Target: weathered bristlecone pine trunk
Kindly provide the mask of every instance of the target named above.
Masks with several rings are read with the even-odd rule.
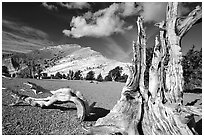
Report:
[[[202,10],[199,6],[186,17],[178,17],[178,3],[168,3],[167,8],[166,19],[167,20],[156,24],[160,29],[160,42],[156,36],[154,51],[151,66],[149,70],[149,87],[147,90],[144,85],[144,74],[146,67],[146,35],[143,26],[143,18],[138,16],[137,24],[138,28],[137,43],[133,42],[133,64],[129,67],[130,71],[126,84],[122,90],[120,99],[107,116],[104,117],[97,120],[94,126],[89,129],[88,134],[128,134],[163,135],[167,134],[171,135],[190,134],[196,134],[195,130],[192,125],[191,127],[186,125],[190,123],[196,114],[197,115],[202,116],[202,110],[192,106],[183,106],[183,72],[181,64],[182,56],[180,44],[182,38],[192,26],[200,20],[202,16]],[[50,92],[52,95],[46,98],[35,98],[20,94],[17,92],[12,96],[18,99],[15,103],[10,105],[15,105],[21,102],[25,102],[33,106],[49,106],[56,103],[61,103],[72,102],[76,104],[78,118],[82,120],[89,115],[91,108],[86,100],[79,91],[76,91],[70,88],[62,88],[52,91],[47,90],[33,83],[29,82],[27,83],[36,94],[43,92]],[[69,76],[72,76],[71,71]]]
[[[94,126],[89,128],[88,134],[128,134],[163,135],[183,135],[195,134],[193,128],[189,128],[187,125],[190,120],[196,115],[202,115],[202,110],[192,106],[183,106],[183,72],[181,64],[182,56],[180,43],[183,36],[197,21],[201,19],[201,7],[196,7],[187,17],[183,18],[178,17],[178,3],[168,3],[166,14],[166,21],[156,24],[160,29],[160,43],[157,36],[156,38],[152,62],[149,72],[149,88],[145,90],[144,83],[144,74],[146,67],[145,60],[146,62],[146,36],[143,27],[143,21],[142,17],[138,17],[137,24],[138,28],[137,43],[133,42],[133,63],[130,69],[131,72],[127,80],[126,84],[122,90],[120,99],[107,116],[104,117],[97,120]]]
[[[45,93],[49,93],[52,95],[45,98],[36,98],[21,94],[16,91],[12,90],[11,90],[13,94],[12,95],[13,97],[17,99],[15,103],[10,104],[10,106],[14,106],[19,104],[20,103],[26,103],[31,105],[32,106],[46,107],[50,106],[54,104],[60,104],[64,103],[71,102],[75,104],[77,109],[77,116],[79,120],[83,121],[85,118],[85,117],[89,116],[90,110],[91,107],[89,105],[87,101],[83,96],[80,91],[77,91],[70,88],[61,88],[57,90],[49,90],[45,89],[42,87],[31,82],[24,83],[24,84],[29,85],[33,92],[34,90],[35,94]]]

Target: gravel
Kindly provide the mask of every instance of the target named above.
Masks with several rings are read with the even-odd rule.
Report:
[[[88,127],[94,125],[96,120],[101,117],[103,117],[109,113],[109,110],[113,108],[120,96],[121,90],[125,83],[109,82],[97,82],[91,83],[88,81],[78,81],[56,80],[47,80],[25,79],[18,78],[12,79],[8,79],[2,78],[2,87],[10,88],[14,90],[20,91],[21,88],[29,89],[22,83],[29,81],[33,82],[40,85],[45,88],[51,90],[55,90],[60,88],[69,86],[73,89],[81,91],[90,104],[97,102],[92,112],[91,116],[86,119],[82,122],[77,119],[77,111],[75,105],[71,103],[62,104],[47,108],[33,107],[26,104],[22,104],[18,106],[7,106],[15,101],[11,96],[11,92],[8,90],[2,90],[2,134],[5,135],[82,135],[87,133],[82,127]],[[184,94],[185,104],[190,101],[190,102],[195,99],[199,99],[195,105],[202,108],[202,94],[196,94],[194,97],[194,94]],[[45,94],[43,95],[35,95],[33,92],[25,90],[27,91],[21,91],[20,93],[34,97],[44,97],[49,96]]]

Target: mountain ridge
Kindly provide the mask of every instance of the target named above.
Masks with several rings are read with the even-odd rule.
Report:
[[[21,56],[21,52],[17,54],[17,58],[23,58],[26,60],[34,60],[38,63],[42,65],[43,69],[42,73],[47,73],[49,77],[50,75],[54,75],[58,72],[62,73],[63,74],[68,74],[70,70],[75,71],[80,70],[82,71],[82,75],[84,78],[89,71],[94,71],[95,73],[95,77],[97,77],[101,72],[103,79],[107,74],[108,76],[108,72],[118,66],[122,67],[123,69],[122,73],[128,74],[129,70],[127,69],[127,65],[131,64],[129,63],[124,63],[116,60],[110,59],[109,59],[101,54],[101,53],[91,49],[91,47],[83,47],[77,44],[65,44],[63,45],[51,46],[40,48],[42,49],[35,50],[26,54],[24,52]],[[23,54],[26,55],[27,56],[22,56]]]
[[[104,78],[107,74],[108,76],[108,72],[118,66],[122,67],[124,71],[121,73],[123,73],[127,74],[128,72],[126,65],[128,65],[128,63],[125,63],[118,61],[110,59],[104,56],[99,52],[92,50],[91,47],[81,47],[80,45],[74,44],[75,48],[76,47],[80,49],[76,50],[64,57],[55,62],[56,63],[54,66],[46,68],[43,72],[48,74],[49,75],[55,74],[58,72],[65,74],[69,73],[69,70],[78,71],[76,70],[81,70],[84,78],[89,71],[94,71],[95,73],[95,77],[101,73]],[[63,50],[64,47],[67,48],[66,45],[59,45],[54,47],[55,48],[59,48]],[[72,48],[73,45],[67,45]]]

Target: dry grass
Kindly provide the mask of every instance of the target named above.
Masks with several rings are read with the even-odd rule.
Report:
[[[78,81],[56,80],[47,80],[25,79],[18,79],[20,78],[12,79],[2,79],[2,86],[8,88],[14,89],[19,91],[21,88],[26,87],[23,83],[27,81],[30,81],[40,85],[46,89],[53,90],[68,86],[73,89],[81,91],[90,104],[97,102],[94,108],[92,111],[92,115],[86,119],[82,123],[77,119],[76,110],[75,106],[71,103],[65,104],[58,106],[54,106],[47,108],[32,107],[25,104],[18,106],[11,107],[7,105],[14,101],[12,97],[10,96],[11,92],[7,90],[2,90],[2,135],[42,135],[55,134],[68,135],[83,134],[87,133],[82,129],[82,126],[90,126],[94,124],[97,119],[106,115],[109,111],[116,103],[120,96],[121,90],[125,83],[107,82],[97,82],[91,83],[88,81]],[[184,104],[190,102],[198,107],[202,107],[202,98],[201,94],[184,94]],[[32,96],[35,96],[31,91],[21,92],[21,93]],[[39,97],[44,97],[48,95],[42,95]],[[201,118],[197,118],[198,121]],[[193,101],[197,99],[194,103]]]

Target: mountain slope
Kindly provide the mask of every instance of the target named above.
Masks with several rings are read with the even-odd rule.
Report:
[[[89,71],[94,71],[95,73],[95,77],[96,77],[101,73],[103,77],[104,78],[107,74],[108,76],[108,72],[118,66],[122,67],[123,68],[123,72],[122,73],[128,74],[128,71],[126,65],[130,64],[129,63],[125,63],[114,60],[109,59],[105,57],[100,53],[93,50],[89,47],[81,47],[80,45],[74,44],[66,44],[64,45],[52,46],[48,47],[44,47],[44,48],[27,53],[15,53],[7,55],[2,56],[2,59],[5,60],[4,62],[9,59],[11,60],[11,58],[19,63],[20,67],[20,71],[26,68],[26,63],[24,62],[34,62],[41,65],[43,68],[43,72],[41,73],[47,73],[49,77],[52,73],[53,74],[55,75],[58,71],[59,72],[63,74],[68,74],[70,69],[74,71],[81,70],[84,78]],[[6,66],[10,68],[11,62],[9,63],[4,63]]]
[[[101,73],[104,78],[108,73],[111,70],[118,66],[123,67],[123,73],[129,74],[128,73],[128,69],[127,71],[126,65],[129,63],[125,63],[114,60],[109,59],[105,57],[100,53],[93,50],[89,47],[84,48],[78,45],[60,45],[58,46],[45,48],[40,50],[40,52],[45,54],[47,52],[58,54],[56,53],[62,53],[57,55],[59,57],[57,61],[55,61],[55,65],[48,67],[42,72],[47,73],[49,74],[47,75],[55,74],[58,72],[65,74],[66,74],[70,71],[68,70],[78,71],[76,70],[81,70],[84,77],[85,77],[88,72],[92,70],[93,71],[95,72],[95,77],[99,74]]]

